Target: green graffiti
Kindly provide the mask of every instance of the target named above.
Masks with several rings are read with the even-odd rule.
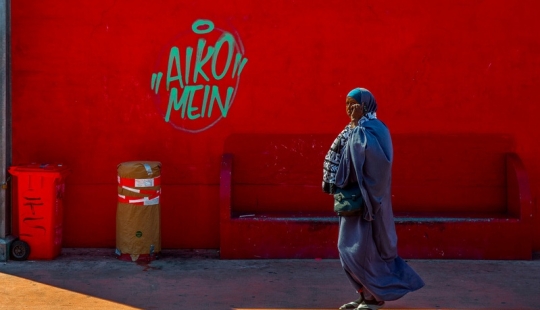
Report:
[[[238,68],[238,75],[239,77],[244,67],[247,62],[247,58],[243,58],[242,60],[242,54],[237,52],[236,59],[232,75],[233,79]]]
[[[234,88],[228,86],[225,101],[222,101],[219,87],[215,85],[212,86],[208,85],[194,85],[196,86],[186,85],[180,97],[179,96],[177,88],[173,87],[170,92],[169,97],[169,102],[164,121],[169,122],[172,111],[181,111],[181,117],[185,118],[187,110],[187,119],[194,120],[200,118],[208,117],[212,116],[213,107],[217,104],[223,117],[226,117],[230,108],[232,101],[232,96],[234,93]],[[194,99],[198,91],[204,89],[204,93],[200,109],[200,113],[195,114],[200,108],[194,104]]]
[[[212,93],[209,107],[208,111],[208,115],[209,117],[212,113],[212,109],[214,105],[214,101],[215,103],[217,101],[221,111],[223,117],[226,117],[229,109],[230,107],[230,100],[234,92],[234,88],[232,87],[228,87],[227,92],[226,100],[225,101],[225,105],[222,104],[221,98],[219,94],[219,91],[218,86],[212,86]]]
[[[161,72],[157,73],[156,75],[156,73],[152,74],[151,87],[151,89],[155,89],[155,90],[156,95],[159,89],[160,82],[163,75],[163,73]]]
[[[179,81],[181,87],[183,88],[184,86],[182,80],[180,64],[180,58],[179,51],[177,47],[172,47],[169,56],[168,68],[167,73],[166,87],[167,91],[169,91],[170,83],[176,80]],[[172,76],[172,69],[174,64],[176,64],[176,70],[177,74],[176,76]]]
[[[209,85],[206,85],[203,99],[203,103],[201,111],[201,115],[205,116],[206,109],[210,87]]]
[[[248,60],[239,52],[234,55],[234,51],[236,44],[234,36],[228,32],[224,32],[216,43],[216,46],[208,45],[206,40],[202,38],[198,40],[193,71],[191,72],[191,64],[193,56],[194,47],[186,47],[185,51],[184,72],[182,74],[182,61],[179,48],[175,45],[170,49],[168,62],[168,66],[166,80],[166,88],[169,92],[171,83],[178,81],[179,87],[183,88],[191,83],[196,84],[200,75],[205,81],[210,82],[209,76],[203,67],[211,60],[211,77],[215,80],[220,80],[224,78],[229,71],[233,57],[236,59],[231,74],[231,79],[240,75]],[[222,71],[218,74],[217,64],[219,55],[226,52],[227,54],[221,57],[226,57],[226,61]],[[194,24],[204,24],[209,21],[198,21],[192,25],[194,29],[200,29]],[[223,48],[226,42],[228,48]],[[189,78],[192,72],[192,79]],[[208,29],[213,29],[213,25]],[[199,34],[204,32],[195,32]],[[152,85],[155,85],[153,80]]]
[[[199,74],[207,81],[209,81],[209,79],[202,67],[202,66],[206,64],[210,59],[214,54],[214,47],[208,45],[206,57],[202,57],[202,56],[206,42],[206,40],[204,39],[199,39],[198,44],[196,58],[194,71],[193,78],[193,83],[197,83],[197,78]]]
[[[185,116],[185,109],[188,103],[189,97],[191,94],[191,87],[193,86],[186,86],[182,94],[182,96],[179,101],[178,98],[178,89],[174,87],[171,90],[169,94],[169,102],[166,115],[165,116],[165,121],[169,123],[171,111],[173,107],[175,111],[182,109],[182,118],[186,117]]]
[[[185,79],[186,85],[189,81],[189,76],[191,59],[193,52],[193,48],[191,47],[187,47],[186,50],[186,56],[185,75]]]
[[[192,29],[194,33],[199,34],[204,34],[209,33],[214,30],[214,25],[212,21],[208,20],[196,20],[192,25]],[[201,26],[206,26],[209,28],[205,29],[202,29]]]
[[[239,78],[248,60],[238,49],[238,45],[235,38],[231,33],[218,29],[215,31],[221,31],[221,35],[214,45],[209,44],[205,38],[198,38],[196,48],[187,45],[183,56],[178,46],[174,46],[170,48],[165,79],[166,90],[169,94],[168,106],[164,118],[166,122],[170,122],[173,111],[179,111],[182,119],[194,120],[200,118],[211,117],[215,110],[213,106],[218,106],[222,117],[227,117],[236,89],[232,86],[227,87],[225,96],[221,95],[219,86],[212,85],[212,81],[218,81],[228,77],[235,79]],[[207,34],[215,30],[213,22],[208,20],[197,20],[192,25],[192,31],[196,34]],[[152,73],[151,88],[157,95],[163,72]],[[218,69],[218,58],[223,67]]]
[[[215,51],[216,56],[212,58],[212,74],[215,79],[218,80],[222,79],[226,74],[229,68],[234,52],[234,45],[235,41],[233,36],[229,33],[224,33],[220,38],[216,44]],[[226,41],[228,43],[228,47],[227,60],[225,64],[224,68],[221,74],[217,74],[216,70],[217,62],[217,55],[219,55],[221,48]]]
[[[184,81],[187,86],[191,82],[196,84],[200,75],[206,82],[211,81],[208,75],[204,70],[203,66],[207,64],[212,58],[211,67],[211,77],[215,80],[222,80],[230,70],[232,59],[234,55],[234,38],[229,34],[219,41],[217,47],[207,46],[206,53],[203,57],[206,40],[200,38],[199,40],[193,72],[193,77],[191,81],[189,79],[191,71],[191,63],[193,48],[190,47],[186,48],[185,66],[184,77],[182,77],[181,64],[181,59],[178,47],[172,47],[170,51],[169,56],[166,85],[167,92],[169,91],[171,82],[178,81],[180,88],[184,88]],[[235,57],[235,61],[231,75],[231,79],[241,75],[241,73],[248,60],[241,53],[237,53]],[[222,72],[218,75],[217,64],[217,60],[224,42],[228,42],[228,50],[227,59]]]

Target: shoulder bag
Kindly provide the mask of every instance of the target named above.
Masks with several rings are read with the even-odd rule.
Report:
[[[360,188],[356,183],[354,186],[351,186],[345,189],[343,188],[336,188],[334,196],[334,211],[340,216],[347,216],[356,215],[362,211],[364,203]]]

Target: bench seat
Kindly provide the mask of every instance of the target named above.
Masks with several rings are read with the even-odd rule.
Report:
[[[456,135],[437,137],[422,135],[396,135],[394,139],[394,149],[398,151],[393,169],[393,191],[394,215],[398,237],[398,254],[404,258],[431,259],[532,259],[531,214],[532,210],[530,190],[526,172],[518,155],[513,152],[513,141],[506,136],[490,135],[473,137]],[[331,211],[333,198],[320,190],[322,159],[334,135],[261,135],[244,134],[231,136],[225,143],[220,179],[220,255],[221,259],[296,258],[337,258],[338,217]],[[438,149],[431,158],[421,151],[407,152],[407,144]],[[467,151],[458,153],[465,159],[458,161],[455,149],[456,142]],[[464,177],[470,171],[471,175]]]

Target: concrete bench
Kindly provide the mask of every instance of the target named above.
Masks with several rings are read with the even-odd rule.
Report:
[[[531,259],[531,196],[526,171],[514,149],[513,139],[504,135],[428,135],[401,134],[393,135],[394,155],[392,191],[395,220],[399,241],[398,252],[403,258]],[[322,165],[323,159],[336,134],[293,135],[283,134],[233,134],[225,141],[220,178],[220,258],[226,259],[273,258],[337,258],[338,217],[332,211],[333,198],[321,191]]]

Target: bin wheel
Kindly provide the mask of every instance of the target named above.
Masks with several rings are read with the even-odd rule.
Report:
[[[11,248],[11,258],[16,261],[22,261],[27,260],[30,254],[30,246],[25,241],[19,240],[17,240],[12,243]]]

